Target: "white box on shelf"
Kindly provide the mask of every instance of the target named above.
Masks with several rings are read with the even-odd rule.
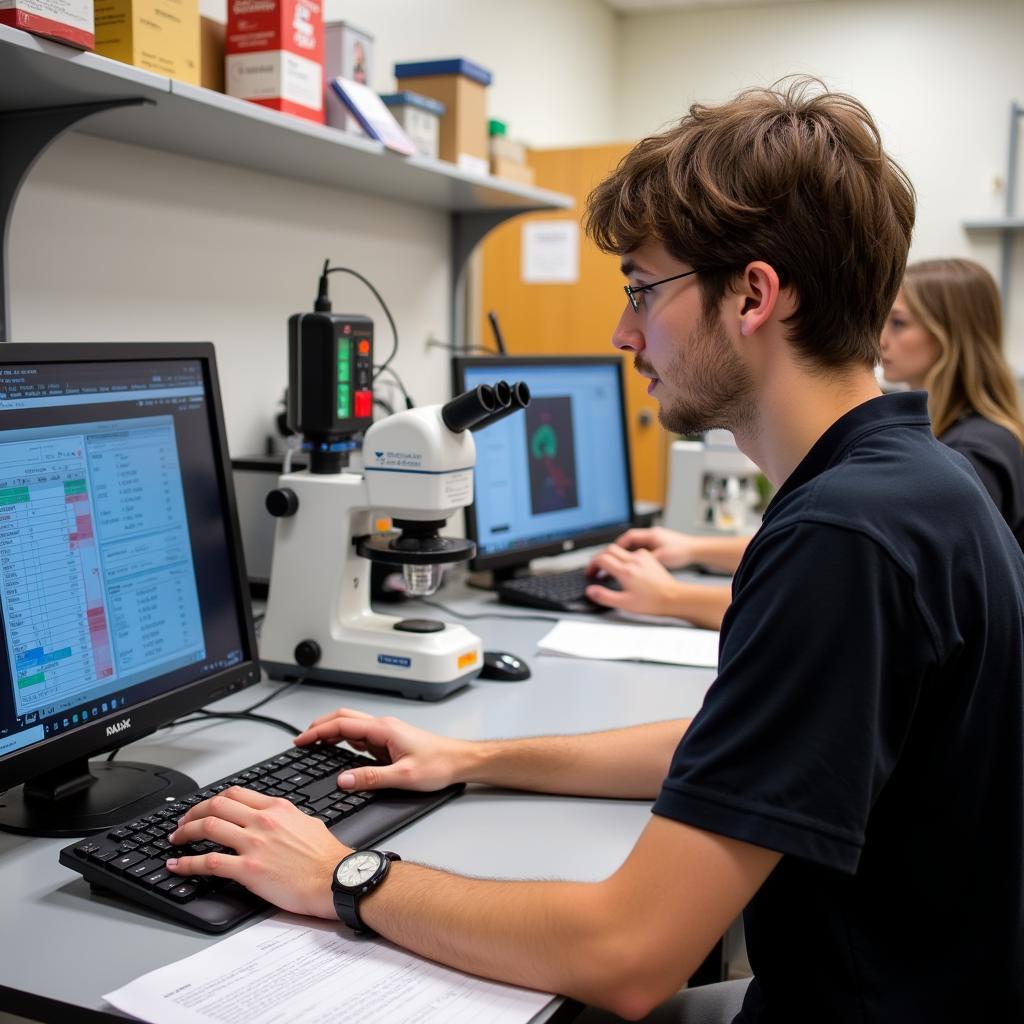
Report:
[[[339,77],[372,88],[373,80],[373,37],[366,32],[343,21],[325,22],[324,31],[324,71],[325,81],[328,85],[334,79]],[[340,122],[332,126],[358,134],[365,134],[358,120],[346,112],[341,115]]]
[[[383,95],[380,98],[415,144],[419,154],[436,160],[439,155],[440,119],[447,109],[444,104],[429,97],[407,91]]]

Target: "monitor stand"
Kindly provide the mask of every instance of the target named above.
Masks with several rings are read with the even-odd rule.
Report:
[[[466,578],[466,585],[473,589],[492,591],[496,589],[498,584],[507,580],[530,574],[529,563],[524,563],[516,566],[492,570],[481,570],[469,573]]]
[[[173,769],[144,763],[99,760],[90,762],[84,757],[40,775],[0,796],[0,830],[19,834],[60,837],[76,837],[94,833],[151,812],[162,802],[172,802],[196,790],[198,786],[191,778]]]

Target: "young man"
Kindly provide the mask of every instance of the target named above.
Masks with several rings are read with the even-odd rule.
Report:
[[[373,870],[382,881],[357,905],[361,922],[394,942],[469,972],[568,995],[636,1020],[673,994],[742,909],[754,975],[738,1021],[917,1022],[1020,1019],[1024,1011],[1022,851],[1024,556],[965,462],[931,436],[923,395],[880,396],[872,373],[880,331],[902,277],[914,215],[913,189],[882,149],[871,117],[856,101],[795,82],[780,90],[751,91],[719,107],[695,106],[675,129],[641,142],[591,197],[587,227],[600,246],[621,256],[629,300],[612,339],[649,381],[666,427],[682,432],[725,426],[779,489],[738,571],[722,632],[719,673],[697,718],[590,735],[476,743],[439,738],[394,720],[341,710],[316,721],[296,743],[351,741],[367,746],[384,764],[340,776],[340,787],[433,789],[461,780],[544,792],[654,799],[653,816],[623,866],[604,882],[583,884],[476,880],[404,862],[348,861],[343,876]],[[211,839],[234,852],[180,858],[176,871],[231,876],[284,909],[333,919],[332,875],[348,849],[290,804],[236,788],[188,811],[174,840]]]

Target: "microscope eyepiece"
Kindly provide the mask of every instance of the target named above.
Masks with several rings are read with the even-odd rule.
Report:
[[[502,380],[495,383],[493,387],[497,401],[498,410],[508,408],[513,400],[512,390],[508,383]]]
[[[473,425],[473,431],[482,429],[528,406],[530,401],[530,392],[526,383],[521,380],[510,385],[503,381],[499,381],[494,386],[495,393],[508,393],[509,401]]]
[[[441,418],[447,428],[456,434],[469,429],[498,410],[500,406],[494,387],[486,384],[482,384],[453,398],[441,408]]]

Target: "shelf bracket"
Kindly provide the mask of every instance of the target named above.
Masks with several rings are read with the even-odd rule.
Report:
[[[520,208],[512,210],[496,210],[480,212],[457,212],[452,215],[451,252],[452,281],[451,288],[450,320],[453,344],[459,349],[470,344],[470,325],[466,324],[467,295],[466,266],[475,248],[491,230],[507,220],[532,211]],[[533,209],[545,209],[539,206]]]
[[[1008,220],[1016,214],[1016,191],[1021,118],[1024,117],[1024,107],[1015,101],[1011,103],[1010,116],[1008,158],[1005,201],[1005,212]],[[1000,281],[1002,293],[1004,318],[1009,316],[1009,296],[1012,280],[1013,249],[1015,238],[1012,231],[1004,230],[1001,234],[1001,252]]]
[[[10,341],[10,303],[8,247],[10,227],[15,203],[22,184],[38,158],[58,136],[84,118],[114,108],[139,105],[152,102],[141,98],[120,99],[36,109],[0,111],[0,204],[0,342]]]

